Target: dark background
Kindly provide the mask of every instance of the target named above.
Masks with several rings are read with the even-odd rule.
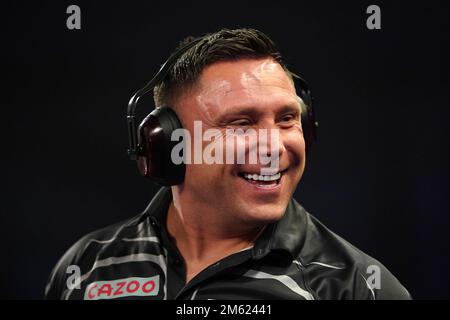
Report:
[[[292,1],[248,2],[213,1],[203,4],[196,1],[96,2],[38,1],[30,2],[2,3],[2,46],[1,53],[3,86],[2,105],[2,157],[0,298],[41,299],[49,271],[69,246],[86,233],[137,214],[145,207],[157,189],[156,185],[140,177],[134,164],[126,156],[127,141],[125,108],[132,93],[150,79],[180,40],[188,35],[199,35],[226,27],[254,27],[266,32],[275,41],[291,68],[306,78],[313,90],[320,127],[318,143],[308,159],[306,171],[295,195],[302,205],[334,231],[387,266],[410,291],[416,299],[450,299],[450,251],[449,96],[449,6],[446,1],[398,2],[362,1],[356,2]],[[66,7],[74,3],[81,7],[82,29],[74,32],[66,28]],[[371,31],[366,28],[366,7],[371,4],[380,5],[382,29]],[[145,114],[151,110],[150,99],[144,99],[141,106]]]

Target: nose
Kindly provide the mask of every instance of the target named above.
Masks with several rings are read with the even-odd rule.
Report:
[[[270,165],[270,170],[273,171],[274,169],[278,170],[279,168],[280,159],[286,151],[285,145],[284,145],[281,133],[279,128],[273,124],[268,124],[270,125],[261,126],[258,131],[258,149],[259,159],[263,169],[265,166]]]

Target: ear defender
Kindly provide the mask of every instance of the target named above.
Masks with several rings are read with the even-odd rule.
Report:
[[[177,129],[182,128],[180,121],[175,112],[170,107],[163,107],[154,110],[143,120],[139,127],[138,145],[142,148],[138,151],[137,161],[138,169],[142,175],[151,179],[160,184],[167,186],[176,185],[183,182],[185,174],[185,163],[175,164],[171,158],[171,154],[174,147],[178,142],[170,140],[172,133]]]
[[[135,93],[130,99],[127,110],[127,122],[129,141],[129,145],[128,154],[132,160],[136,160],[139,171],[141,175],[150,179],[161,185],[168,186],[177,185],[183,182],[185,174],[185,163],[176,164],[172,161],[171,156],[173,148],[178,142],[176,141],[171,141],[172,132],[178,128],[182,128],[180,120],[174,111],[169,107],[155,108],[140,124],[136,131],[135,112],[139,98],[148,93],[152,92],[154,87],[163,81],[179,58],[188,50],[199,42],[204,38],[197,38],[182,47],[173,53],[161,67],[157,74],[142,88]]]
[[[175,164],[172,158],[172,150],[180,141],[171,141],[172,133],[177,129],[182,128],[181,122],[173,109],[167,106],[159,108],[155,108],[151,113],[147,115],[136,130],[135,115],[135,111],[139,98],[152,91],[155,86],[162,82],[180,57],[191,48],[200,42],[204,38],[200,37],[192,41],[174,52],[162,66],[156,75],[142,88],[135,93],[130,99],[127,110],[127,123],[129,139],[129,145],[128,154],[132,160],[136,160],[139,171],[141,175],[150,179],[161,185],[168,186],[181,184],[184,180],[186,167],[184,163]],[[310,149],[312,144],[316,139],[316,129],[319,125],[315,120],[314,110],[312,107],[312,98],[311,93],[307,84],[302,78],[294,76],[300,83],[300,96],[303,101],[301,115],[302,127],[306,145],[306,151]]]

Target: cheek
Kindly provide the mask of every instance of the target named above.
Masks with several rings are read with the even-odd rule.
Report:
[[[303,136],[303,132],[300,125],[296,125],[287,132],[284,138],[284,144],[286,149],[292,157],[293,156],[296,160],[303,162],[305,157],[305,141]]]
[[[214,185],[220,184],[224,179],[227,176],[226,165],[218,164],[209,164],[204,163],[200,164],[190,164],[186,165],[186,171],[185,180],[188,184],[205,186],[207,185],[212,187]]]
[[[208,170],[208,166],[204,167],[204,165],[200,164],[187,164],[186,167],[185,177],[184,181],[184,185],[189,189],[195,190],[199,191],[203,189],[205,185],[209,185],[211,184],[210,180],[211,174]]]

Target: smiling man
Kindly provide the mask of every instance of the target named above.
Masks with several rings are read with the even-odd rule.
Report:
[[[190,94],[184,96],[173,104],[179,106],[176,110],[185,129],[193,133],[193,121],[202,121],[206,130],[210,128],[218,128],[225,137],[227,129],[236,128],[276,129],[279,133],[278,153],[279,167],[274,174],[260,176],[279,179],[262,181],[253,175],[261,175],[261,164],[209,164],[187,165],[184,183],[171,188],[174,199],[169,208],[167,225],[169,233],[173,236],[182,255],[186,261],[188,281],[202,270],[215,262],[249,246],[267,224],[278,221],[283,215],[290,199],[303,172],[305,164],[305,149],[300,120],[300,103],[291,80],[278,62],[266,57],[249,59],[245,58],[235,61],[217,62],[205,68],[198,80],[197,88]]]
[[[306,211],[292,197],[305,169],[306,145],[304,127],[305,97],[297,93],[292,74],[283,63],[272,41],[262,32],[252,29],[224,30],[189,41],[177,51],[163,73],[151,84],[157,108],[140,126],[140,148],[136,153],[141,172],[164,185],[143,213],[126,221],[89,234],[76,243],[63,257],[52,272],[46,290],[46,297],[52,299],[355,299],[410,299],[409,293],[385,267],[332,232]],[[244,150],[244,161],[235,161],[210,162],[200,161],[167,168],[170,150],[165,143],[159,148],[154,147],[163,132],[166,136],[178,128],[197,139],[195,125],[200,122],[204,131],[215,129],[215,139],[200,140],[202,151],[215,145],[215,152]],[[272,158],[276,158],[276,167],[262,162],[262,149]],[[259,134],[252,136],[229,133],[240,130],[244,133],[253,130]],[[190,139],[185,151],[195,154],[194,142]],[[250,161],[250,152],[258,148],[257,161]],[[67,271],[75,270],[79,270],[79,278]],[[159,161],[160,153],[165,154],[165,161]],[[167,130],[169,121],[174,128]]]

